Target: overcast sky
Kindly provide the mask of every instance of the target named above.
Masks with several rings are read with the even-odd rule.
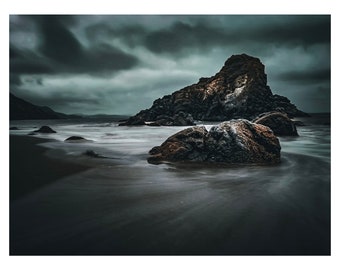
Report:
[[[227,58],[234,54],[246,53],[259,58],[265,64],[268,81],[273,93],[288,97],[300,109],[307,112],[321,112],[330,111],[330,16],[240,16],[236,15],[216,16],[93,16],[23,16],[11,15],[10,20],[10,91],[18,96],[38,105],[45,105],[63,113],[108,114],[133,114],[152,105],[153,100],[197,82],[200,77],[210,77],[220,70]]]

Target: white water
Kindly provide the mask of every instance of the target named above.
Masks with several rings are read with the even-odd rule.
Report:
[[[64,150],[69,155],[73,155],[78,156],[88,150],[93,150],[97,153],[106,157],[114,159],[120,159],[123,157],[133,159],[133,156],[146,155],[151,148],[162,143],[167,138],[186,127],[160,127],[138,126],[126,127],[128,126],[119,126],[117,122],[104,122],[108,119],[100,120],[80,120],[72,121],[58,120],[16,121],[12,121],[11,125],[19,128],[19,130],[13,130],[9,132],[14,135],[26,135],[31,132],[38,129],[41,125],[48,125],[58,133],[40,134],[38,133],[33,136],[56,140],[53,142],[48,142],[43,144],[45,147]],[[80,136],[89,141],[86,142],[64,142],[69,136]],[[210,130],[211,124],[205,124],[206,128]]]
[[[44,143],[44,146],[51,148],[56,148],[64,150],[69,154],[74,155],[78,155],[87,150],[93,149],[97,152],[108,157],[117,158],[118,154],[129,155],[146,155],[151,148],[162,143],[170,136],[186,127],[175,127],[123,126],[119,126],[117,122],[110,122],[106,119],[80,119],[78,120],[42,120],[20,121],[12,121],[10,126],[16,126],[20,130],[11,130],[9,134],[18,135],[26,135],[44,125],[48,125],[58,133],[42,134],[37,133],[35,136],[43,138],[53,139],[55,142]],[[298,127],[299,137],[280,137],[280,141],[283,152],[314,156],[330,160],[330,127],[325,125],[313,125]],[[81,143],[71,142],[64,142],[69,136],[80,136],[90,141]],[[214,123],[199,123],[209,130]]]

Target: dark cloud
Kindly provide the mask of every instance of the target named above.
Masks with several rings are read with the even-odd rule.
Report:
[[[271,16],[267,15],[241,16],[218,16],[211,15],[207,16],[176,16],[179,19],[155,29],[139,23],[145,20],[145,16],[131,16],[131,25],[118,25],[112,24],[109,20],[88,26],[86,30],[87,37],[90,42],[96,42],[97,39],[102,40],[115,38],[123,40],[125,44],[131,47],[142,46],[155,53],[162,53],[175,54],[190,51],[196,51],[200,52],[222,46],[237,46],[241,45],[250,48],[260,47],[273,45],[278,46],[302,46],[307,47],[316,44],[330,44],[330,16],[325,15],[323,16]],[[149,21],[163,19],[167,21],[175,16],[149,16]]]
[[[136,57],[130,55],[125,53],[118,49],[110,45],[106,44],[100,44],[87,52],[87,56],[83,59],[77,63],[84,66],[84,71],[94,72],[99,71],[112,71],[132,68],[136,65],[138,61]]]
[[[40,74],[79,73],[93,73],[110,72],[134,67],[138,63],[138,59],[134,56],[124,52],[110,45],[101,44],[87,48],[82,45],[75,36],[68,28],[71,25],[76,23],[73,16],[56,16],[49,15],[45,16],[28,16],[24,19],[34,22],[37,28],[38,44],[36,51],[24,50],[17,49],[12,43],[10,49],[10,68],[12,74]]]
[[[39,30],[40,43],[38,48],[41,53],[46,57],[55,61],[60,62],[67,64],[74,65],[82,58],[84,57],[84,50],[82,46],[75,36],[69,31],[67,27],[71,17],[63,16],[32,16],[31,18],[35,21]]]
[[[304,83],[329,82],[330,80],[330,73],[331,75],[330,69],[325,69],[323,70],[313,70],[293,71],[289,71],[278,75],[278,79],[280,79],[284,81],[298,83]]]
[[[145,39],[145,44],[147,48],[154,52],[160,53],[165,52],[175,52],[184,50],[188,48],[194,49],[197,48],[205,48],[210,46],[219,44],[223,39],[227,38],[227,34],[225,35],[222,34],[219,29],[214,28],[199,24],[192,26],[185,23],[179,22],[172,25],[170,29],[153,32],[147,35]]]
[[[208,24],[198,21],[193,25],[187,23],[177,22],[167,29],[164,29],[147,34],[145,38],[145,46],[152,51],[157,53],[168,52],[172,53],[190,49],[203,49],[212,48],[218,46],[229,46],[242,44],[246,44],[250,47],[260,44],[266,44],[266,46],[273,44],[280,46],[309,46],[320,43],[330,43],[330,16],[324,16],[312,17],[305,16],[291,19],[288,23],[283,21],[276,21],[274,16],[267,16],[265,25],[263,22],[265,17],[261,16],[254,16],[248,17],[244,16],[246,24],[242,25],[236,29],[228,27],[228,25]]]
[[[253,29],[257,31],[248,32],[249,36],[253,39],[257,39],[262,42],[269,42],[281,44],[311,46],[315,44],[324,43],[330,43],[330,16],[325,15],[323,16],[310,16],[304,15],[299,17],[294,16],[290,19],[289,16],[282,16],[287,18],[289,21],[281,21],[271,24],[270,23],[262,29]]]
[[[42,57],[31,51],[27,50],[20,50],[12,46],[10,49],[10,72],[14,74],[48,74],[53,72],[53,69],[47,61]]]
[[[37,74],[52,74],[55,72],[55,68],[44,58],[33,52],[28,50],[22,50],[18,49],[11,45],[10,52],[10,86],[18,86],[22,85],[21,75],[26,74],[30,75]]]
[[[192,25],[186,22],[175,22],[168,27],[157,30],[152,30],[138,24],[138,20],[135,24],[128,26],[113,26],[109,24],[101,23],[90,26],[86,29],[87,36],[90,41],[92,40],[110,38],[118,38],[124,41],[127,45],[132,47],[141,46],[145,47],[149,50],[156,53],[170,52],[176,52],[184,50],[188,48],[192,49],[205,48],[212,45],[220,44],[221,42],[225,42],[228,37],[227,33],[224,33],[221,29],[206,25],[205,25],[198,21],[196,25]]]
[[[98,41],[104,41],[104,42],[108,39],[112,39],[117,38],[121,39],[129,46],[133,47],[141,45],[146,35],[148,34],[149,30],[138,24],[139,23],[122,27],[112,27],[111,25],[104,23],[99,23],[90,26],[86,28],[85,32],[88,39],[90,43],[98,43]]]

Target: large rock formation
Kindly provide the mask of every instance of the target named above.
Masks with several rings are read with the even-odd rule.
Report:
[[[151,156],[148,160],[151,163],[157,164],[163,161],[177,161],[220,162],[237,164],[242,163],[247,163],[271,164],[280,162],[280,145],[279,141],[270,128],[264,125],[256,124],[244,119],[238,119],[224,122],[211,128],[209,132],[203,126],[187,128],[177,133],[170,137],[162,144],[153,148],[149,152]]]
[[[298,135],[295,123],[285,114],[278,112],[270,112],[259,115],[253,122],[257,124],[261,124],[270,127],[276,136],[298,136]]]
[[[180,112],[191,115],[196,120],[203,120],[220,121],[241,118],[252,119],[263,112],[274,111],[284,112],[290,117],[307,115],[299,110],[285,97],[277,95],[273,95],[271,90],[267,83],[267,77],[264,71],[265,67],[258,58],[243,54],[241,55],[233,55],[227,60],[221,70],[215,75],[209,78],[201,78],[198,83],[186,87],[162,98],[155,100],[151,108],[141,111],[136,115],[128,119],[125,123],[127,125],[140,125],[146,122],[159,121],[160,116],[165,119],[172,117]]]

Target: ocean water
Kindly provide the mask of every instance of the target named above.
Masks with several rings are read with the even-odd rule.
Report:
[[[166,138],[185,127],[119,127],[116,120],[98,119],[28,121],[12,121],[10,126],[17,126],[19,130],[9,132],[23,136],[42,125],[48,125],[56,130],[56,134],[34,135],[54,140],[41,144],[49,149],[46,155],[92,165],[91,169],[59,180],[11,203],[11,249],[13,254],[104,254],[112,255],[125,254],[171,254],[252,255],[330,255],[330,115],[313,115],[313,117],[297,119],[303,121],[307,125],[298,127],[299,137],[280,137],[282,163],[274,166],[244,166],[177,164],[170,163],[158,165],[147,164],[148,151],[154,146],[160,145]],[[82,136],[89,141],[79,143],[63,141],[70,136]],[[94,158],[82,154],[90,149],[106,158]],[[215,123],[199,123],[209,128]]]

